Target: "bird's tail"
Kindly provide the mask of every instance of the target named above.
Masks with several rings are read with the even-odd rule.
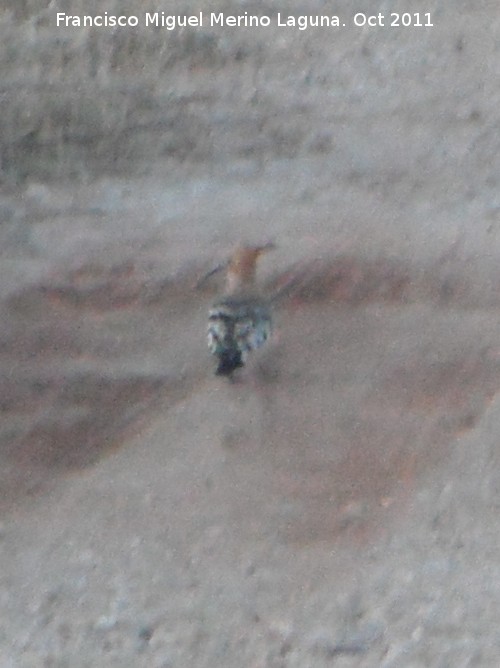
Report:
[[[226,348],[218,354],[218,366],[215,373],[221,376],[230,376],[236,369],[244,366],[244,364],[241,351],[236,348]]]

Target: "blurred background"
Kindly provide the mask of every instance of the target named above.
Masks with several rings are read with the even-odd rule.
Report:
[[[123,0],[2,0],[0,8],[0,567],[0,663],[2,667],[233,667],[265,668],[498,666],[500,582],[496,522],[500,496],[498,457],[500,364],[499,11],[494,0],[414,3],[393,0],[277,5],[273,2],[151,3]],[[275,309],[275,338],[234,385],[214,376],[205,341],[206,312],[221,285],[217,275],[197,290],[196,280],[240,243],[272,242],[278,247],[261,261],[260,282],[264,294],[282,293]],[[57,15],[138,15],[138,27],[100,28],[55,27]],[[178,15],[205,13],[204,27],[172,30],[143,26],[146,10]],[[345,28],[277,27],[277,11],[284,15],[339,15]],[[271,16],[270,27],[209,27],[209,12]],[[429,14],[434,27],[391,27],[391,13]],[[357,12],[385,16],[385,26],[355,27],[351,19]]]

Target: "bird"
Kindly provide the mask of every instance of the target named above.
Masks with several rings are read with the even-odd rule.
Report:
[[[263,346],[271,335],[272,325],[270,305],[258,292],[255,281],[257,261],[261,255],[276,247],[272,242],[263,245],[255,246],[243,245],[236,248],[228,262],[219,265],[205,276],[203,280],[222,268],[226,268],[226,284],[224,294],[212,304],[208,316],[208,346],[211,353],[217,360],[216,375],[228,377],[232,381],[234,372],[245,365],[249,353]]]

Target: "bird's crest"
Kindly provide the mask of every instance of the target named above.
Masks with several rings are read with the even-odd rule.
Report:
[[[226,283],[226,293],[232,294],[252,288],[255,282],[256,264],[259,257],[264,253],[275,248],[274,244],[270,242],[264,245],[256,246],[241,246],[236,249],[231,257],[227,266]]]
[[[241,245],[237,247],[229,259],[218,264],[199,279],[196,284],[196,288],[199,288],[211,277],[222,270],[226,270],[226,293],[230,294],[251,287],[255,281],[256,265],[258,258],[264,253],[277,247],[272,241],[262,245]]]

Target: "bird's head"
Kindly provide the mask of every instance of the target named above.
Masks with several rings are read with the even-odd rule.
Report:
[[[276,248],[274,243],[270,242],[263,245],[253,246],[246,245],[238,247],[233,253],[227,265],[227,291],[232,292],[251,287],[255,281],[256,265],[257,261],[261,255]]]
[[[228,292],[234,292],[246,287],[250,287],[255,280],[256,264],[259,257],[263,254],[277,247],[272,241],[262,245],[242,245],[238,246],[228,260],[216,266],[198,280],[196,287],[199,288],[205,283],[207,279],[222,270],[226,270],[226,288]]]

